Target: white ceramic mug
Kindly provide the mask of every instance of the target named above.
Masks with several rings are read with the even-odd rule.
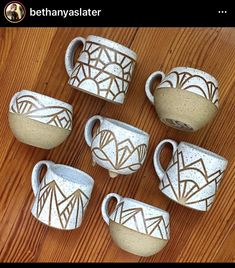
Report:
[[[10,127],[13,133],[18,140],[24,143],[44,149],[51,149],[61,144],[69,135],[72,129],[72,120],[73,110],[71,105],[62,101],[30,90],[21,90],[12,97],[9,107],[9,113],[8,115]]]
[[[157,146],[154,153],[153,160],[155,170],[160,180],[159,188],[164,194],[174,201],[184,206],[201,211],[208,211],[213,203],[220,183],[228,162],[225,158],[210,151],[192,144],[185,142],[180,142],[178,145],[176,141],[169,139],[167,139],[160,142]],[[173,148],[173,156],[166,170],[163,169],[160,162],[160,155],[163,148],[167,143],[171,144]]]
[[[196,131],[212,121],[218,110],[218,81],[211,75],[201,70],[188,67],[176,67],[166,74],[158,70],[150,75],[146,82],[145,89],[146,94],[149,100],[155,107],[157,113],[161,121],[166,125],[185,131]],[[154,96],[151,92],[152,87],[158,77],[161,81],[154,90]]]
[[[135,52],[124,46],[115,42],[99,36],[89,35],[86,39],[82,37],[77,37],[71,41],[66,51],[65,58],[65,66],[69,77],[69,85],[79,90],[114,103],[123,104],[132,76],[137,56]],[[76,49],[81,44],[83,47],[75,66],[74,65],[74,54]]]
[[[149,135],[145,132],[137,128],[130,125],[117,120],[96,115],[90,118],[87,122],[85,126],[84,136],[87,143],[91,148],[93,162],[109,170],[110,177],[115,177],[119,174],[126,175],[136,172],[142,165],[146,157],[148,146],[149,139]],[[92,134],[92,130],[94,125],[98,120],[100,124],[94,136]]]
[[[91,176],[82,171],[66,165],[56,164],[51,161],[44,160],[37,163],[34,167],[32,173],[32,187],[35,198],[31,212],[36,219],[45,224],[52,227],[64,230],[71,230],[77,228],[81,225],[93,189],[94,181]],[[39,178],[41,170],[44,165],[48,168],[40,184]]]
[[[134,254],[141,256],[150,256],[157,253],[164,248],[170,238],[169,217],[169,213],[161,209],[139,201],[134,199],[123,197],[115,193],[109,193],[104,199],[102,203],[101,210],[104,221],[108,224],[111,236],[114,242],[122,249]],[[109,216],[108,207],[109,202],[112,198],[116,198],[117,204]]]

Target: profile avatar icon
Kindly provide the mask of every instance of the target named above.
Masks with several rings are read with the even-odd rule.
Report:
[[[5,6],[4,13],[5,17],[9,22],[13,23],[17,23],[23,20],[25,16],[26,13],[25,8],[22,3],[16,2],[10,2]]]

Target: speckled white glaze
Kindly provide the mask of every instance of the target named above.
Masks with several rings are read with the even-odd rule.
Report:
[[[206,72],[188,67],[175,67],[167,75],[160,71],[157,71],[151,74],[147,80],[145,86],[145,91],[148,98],[155,108],[160,120],[166,125],[183,131],[194,132],[200,129],[212,121],[215,117],[218,111],[218,83],[216,79]],[[160,83],[154,90],[154,94],[151,93],[151,88],[158,77],[161,81]]]
[[[82,171],[66,165],[56,164],[51,161],[44,160],[37,163],[34,167],[32,173],[32,187],[35,197],[31,212],[35,218],[36,218],[41,222],[51,227],[66,230],[71,230],[79,227],[81,224],[93,189],[94,181],[89,175]],[[47,169],[46,173],[41,182],[39,182],[39,177],[41,170],[44,165],[46,165]]]
[[[131,198],[122,197],[115,193],[109,193],[104,199],[101,206],[102,215],[104,220],[109,227],[110,234],[113,241],[118,247],[130,253],[140,256],[147,257],[155,254],[162,250],[166,245],[170,238],[169,213],[163,210],[158,208]],[[116,198],[117,204],[109,216],[108,210],[109,202],[112,198]]]
[[[115,222],[133,230],[158,238],[166,240],[169,240],[170,236],[169,219],[169,213],[161,209],[139,201],[134,199],[123,197],[115,193],[109,193],[104,199],[102,203],[101,209],[103,218],[106,223],[109,224],[110,219]],[[110,216],[108,213],[108,206],[109,202],[112,198],[116,198],[117,202],[116,206]]]
[[[38,121],[45,124],[69,130],[73,129],[72,128],[72,116],[73,110],[71,105],[60,100],[29,90],[22,90],[14,94],[11,100],[9,107],[9,112],[21,115],[33,120]]]
[[[211,75],[201,70],[188,67],[175,67],[167,74],[162,73],[164,72],[159,71],[155,72],[149,76],[146,82],[145,88],[146,94],[150,101],[154,104],[154,98],[151,92],[151,87],[154,81],[157,77],[161,77],[161,81],[157,88],[157,89],[168,88],[175,88],[185,90],[199,95],[205,98],[213,103],[218,109],[218,103],[219,99],[218,92],[218,83],[216,79]]]
[[[68,84],[77,89],[114,103],[122,104],[124,101],[125,95],[128,89],[134,69],[137,56],[135,52],[124,46],[115,42],[99,36],[90,35],[85,39],[82,37],[77,37],[70,42],[65,54],[65,67],[70,78]],[[74,57],[74,53],[79,44],[84,45],[75,65],[73,63]]]
[[[181,142],[178,144],[173,140],[167,139],[160,142],[157,146],[154,153],[153,160],[154,166],[157,174],[160,179],[159,189],[168,197],[180,204],[200,211],[208,211],[213,203],[220,183],[228,162],[225,158],[205,149],[189,143]],[[173,156],[165,172],[160,163],[160,155],[162,150],[166,143],[170,143],[173,147]]]
[[[130,125],[117,120],[112,119],[100,116],[93,116],[88,120],[86,124],[84,133],[85,139],[87,143],[91,148],[92,156],[94,162],[101,166],[110,171],[110,176],[114,177],[118,174],[128,175],[137,171],[141,166],[145,160],[148,148],[149,136],[147,133],[137,128]],[[93,137],[92,130],[97,119],[100,123],[100,125]]]

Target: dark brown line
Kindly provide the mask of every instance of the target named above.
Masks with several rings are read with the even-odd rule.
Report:
[[[95,44],[99,46],[103,49],[105,48],[109,50],[113,51],[124,56],[125,57],[126,57],[134,61],[135,63],[135,60],[129,56],[123,53],[118,50],[113,49],[105,45],[102,45],[98,43],[91,41],[93,42],[89,41],[86,43],[90,43]]]
[[[99,68],[96,66],[91,66],[86,63],[79,61],[77,62],[81,65],[85,65],[90,66],[90,67],[95,69],[101,72],[99,74],[103,72],[104,73],[110,76],[112,75],[116,77],[114,78],[117,78],[123,81],[124,81],[129,84],[130,81],[127,80],[120,77],[114,75],[104,70]],[[95,77],[94,78],[95,80]]]

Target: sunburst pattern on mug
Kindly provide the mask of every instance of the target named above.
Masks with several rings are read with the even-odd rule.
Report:
[[[127,90],[129,82],[130,82],[135,62],[132,58],[114,49],[89,41],[87,41],[85,46],[74,69],[70,79],[69,84],[82,90],[85,90],[96,95],[113,100],[117,101],[122,100]]]
[[[177,150],[174,155],[173,159],[173,163],[168,168],[164,177],[160,184],[160,188],[162,192],[169,196],[174,200],[184,205],[194,208],[206,211],[210,208],[215,197],[220,181],[222,178],[224,171],[218,170],[212,173],[213,174],[208,174],[206,166],[201,158],[195,161],[186,164],[184,159],[183,152]]]

